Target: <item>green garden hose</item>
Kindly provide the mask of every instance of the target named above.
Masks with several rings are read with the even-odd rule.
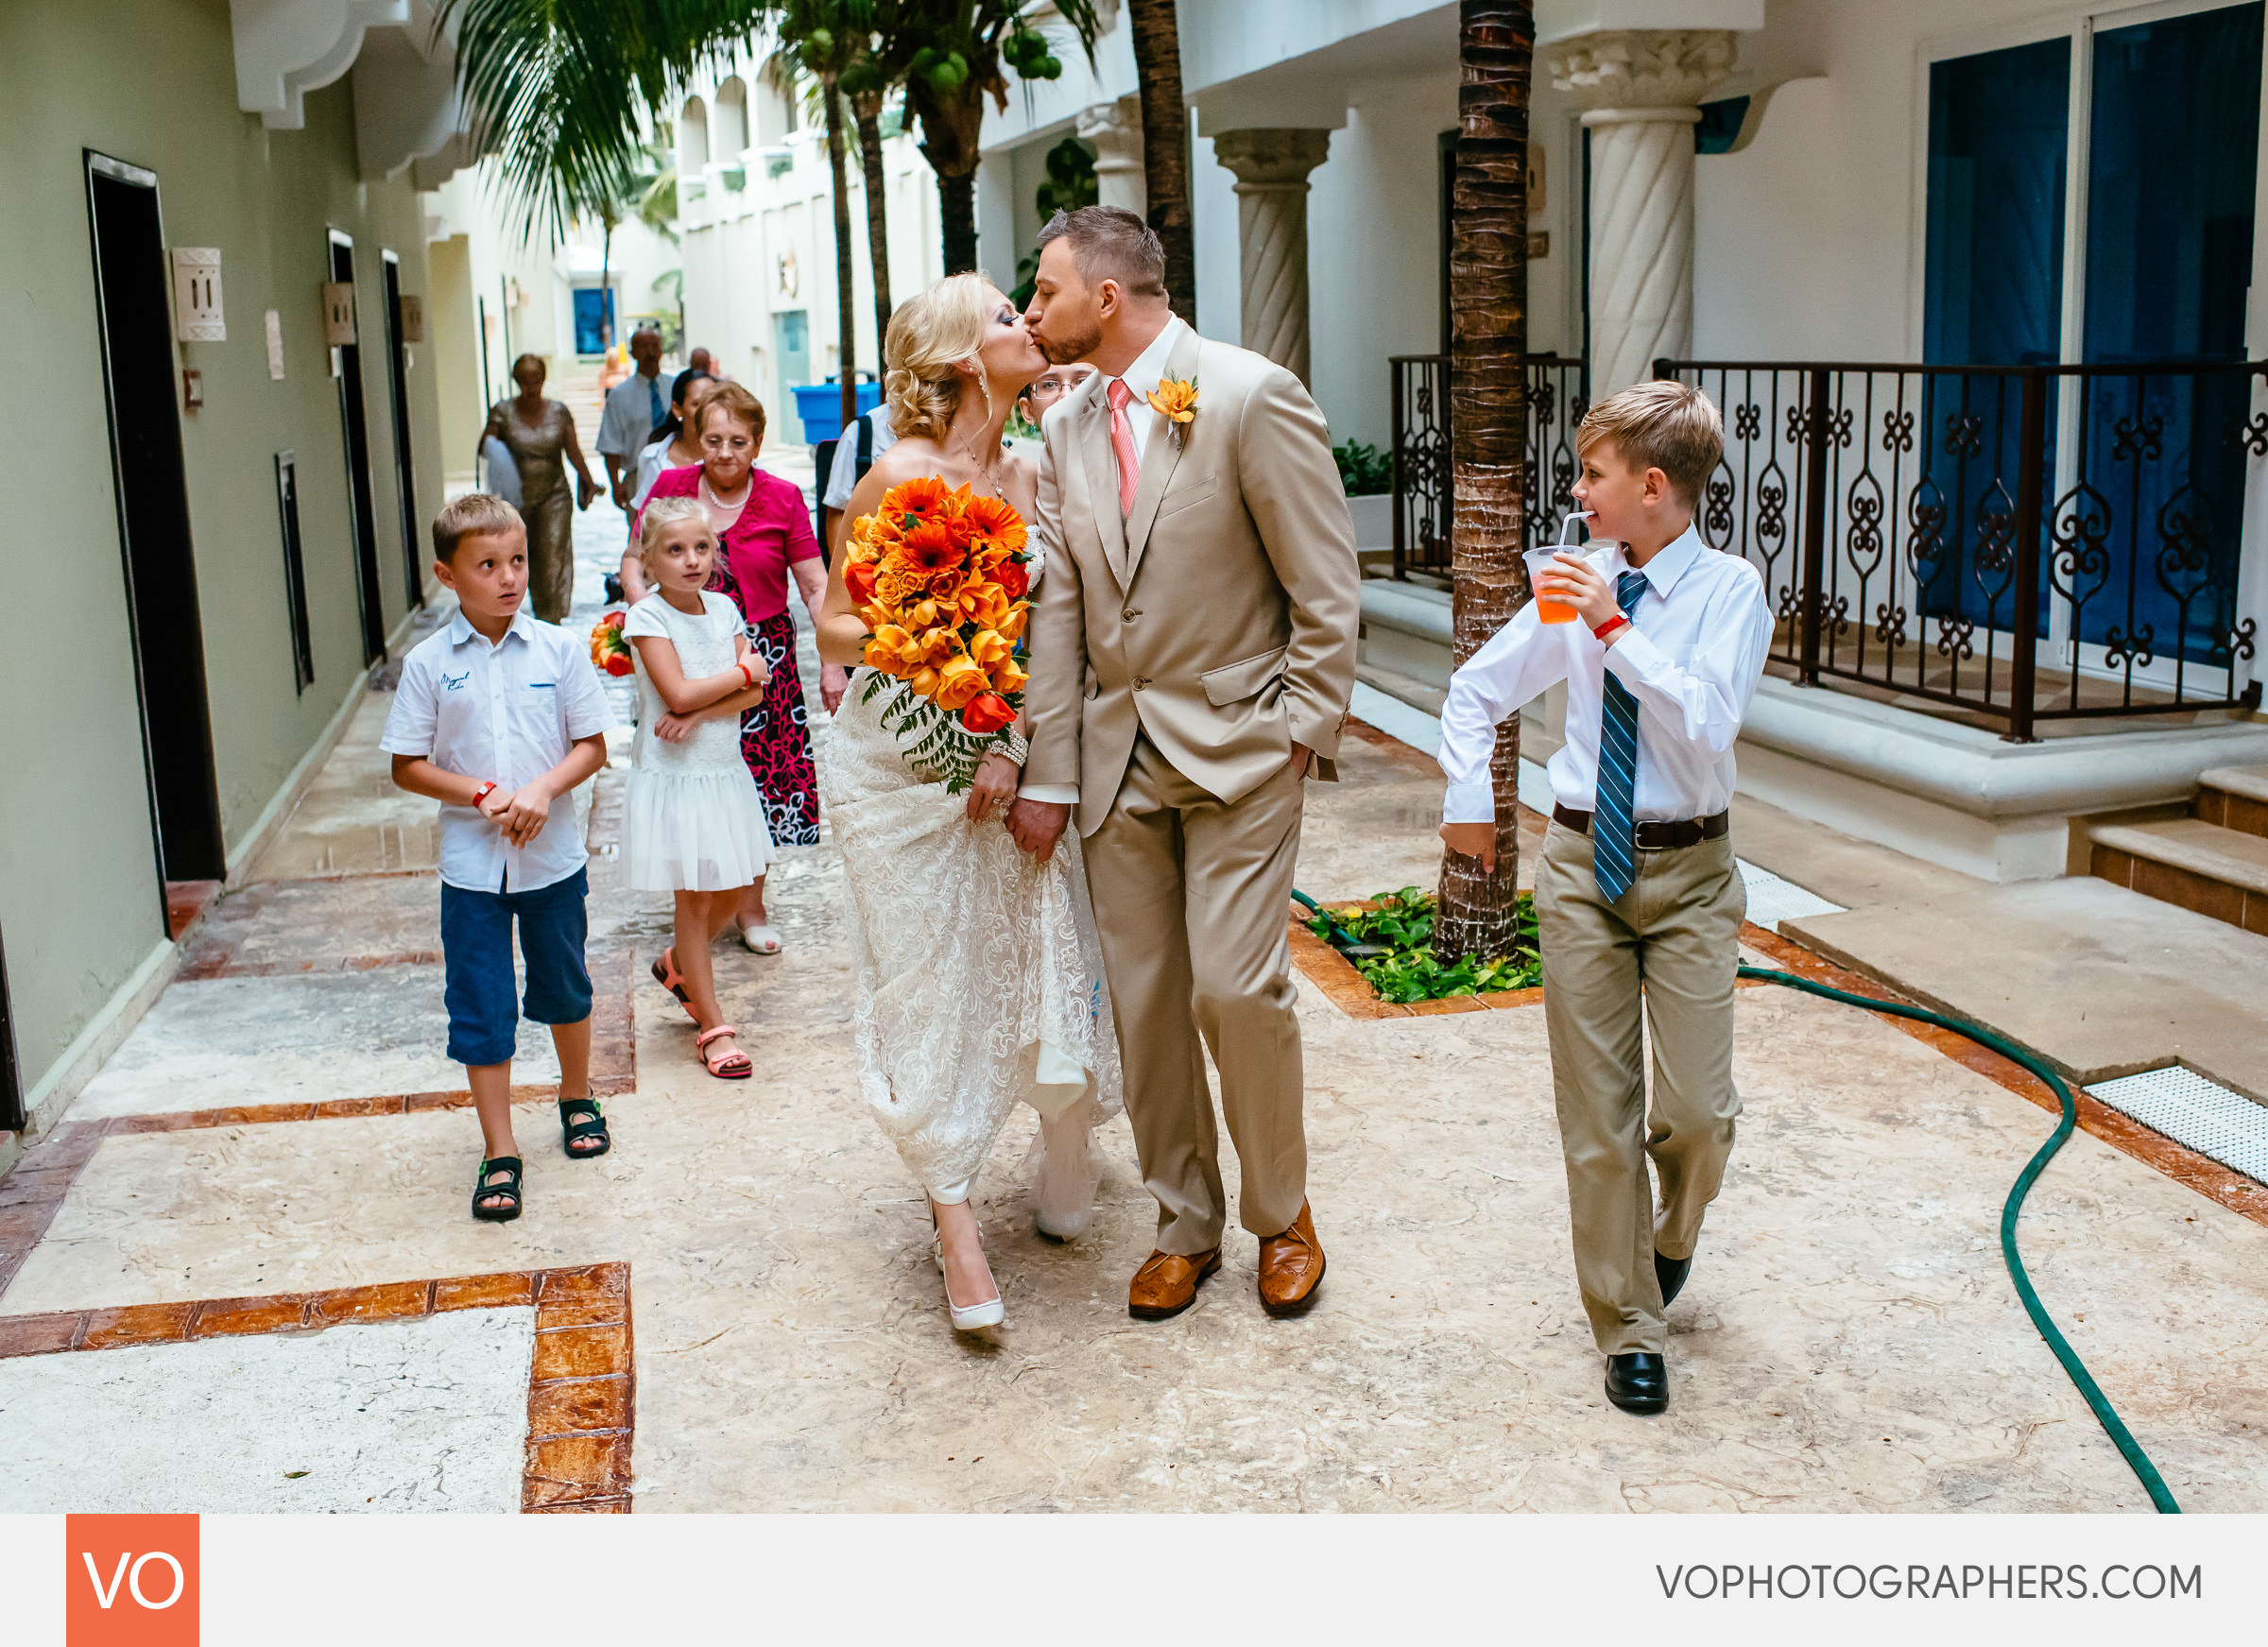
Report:
[[[2043,1060],[1978,1023],[1899,1002],[1880,999],[1843,990],[1783,970],[1739,966],[1738,977],[1781,986],[1868,1010],[1918,1021],[1952,1031],[2004,1056],[2038,1078],[2056,1094],[2062,1114],[2056,1127],[2019,1175],[2003,1207],[2001,1227],[2001,1251],[2016,1289],[2030,1318],[2160,1513],[2178,1514],[2180,1509],[2158,1471],[2043,1306],[2023,1264],[2017,1244],[2018,1221],[2026,1194],[2077,1126],[2076,1098],[2064,1081]],[[1314,901],[1295,889],[1293,898],[1330,925],[1332,947],[1344,951],[1355,946],[1352,937]]]

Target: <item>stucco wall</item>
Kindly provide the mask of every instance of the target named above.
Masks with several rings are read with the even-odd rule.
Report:
[[[19,604],[10,646],[0,650],[0,905],[25,1080],[33,1087],[164,939],[112,488],[81,154],[88,147],[157,172],[166,245],[220,248],[228,342],[176,346],[180,363],[203,372],[206,407],[181,420],[221,813],[233,855],[358,682],[363,665],[338,403],[319,324],[329,226],[355,237],[383,610],[389,631],[407,609],[384,339],[382,249],[400,253],[404,292],[425,292],[423,236],[408,181],[363,183],[356,173],[351,93],[345,81],[306,97],[306,129],[272,132],[237,110],[228,9],[195,0],[104,0],[97,5],[9,7],[0,21],[0,283],[17,300],[16,339],[41,387],[0,398],[0,575]],[[295,693],[273,479],[273,453],[297,450],[316,682]],[[408,381],[421,517],[438,506],[442,473],[428,349],[418,349]],[[269,379],[262,315],[281,315],[286,378]]]

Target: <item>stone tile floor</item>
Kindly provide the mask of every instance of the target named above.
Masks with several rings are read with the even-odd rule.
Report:
[[[1764,987],[1740,996],[1738,1073],[1748,1110],[1692,1282],[1672,1312],[1673,1408],[1637,1420],[1608,1408],[1573,1288],[1540,1008],[1358,1021],[1302,979],[1314,1207],[1332,1266],[1313,1315],[1273,1323],[1252,1296],[1254,1242],[1233,1235],[1227,1264],[1193,1311],[1162,1325],[1124,1314],[1124,1284],[1148,1248],[1151,1211],[1122,1121],[1104,1139],[1107,1169],[1091,1233],[1067,1248],[1032,1230],[1019,1167],[1030,1136],[1021,1117],[998,1147],[978,1192],[1009,1311],[989,1337],[955,1337],[945,1320],[918,1191],[857,1106],[848,1036],[838,866],[826,846],[784,855],[773,898],[785,955],[719,949],[726,1001],[757,1064],[756,1079],[718,1083],[700,1072],[684,1015],[644,976],[668,908],[593,866],[593,947],[641,963],[610,968],[609,989],[628,995],[635,1083],[610,1103],[617,1144],[592,1163],[558,1152],[548,1105],[518,1110],[529,1212],[509,1226],[466,1216],[478,1132],[465,1110],[395,1105],[389,1112],[253,1121],[215,1107],[404,1091],[445,1084],[418,829],[371,781],[382,694],[360,719],[260,870],[208,917],[225,972],[178,984],[43,1147],[0,1184],[0,1508],[2131,1510],[2146,1499],[2027,1321],[1995,1239],[2007,1185],[2051,1125],[2024,1097],[1863,1012]],[[2038,1288],[2188,1508],[2268,1507],[2268,1229],[2097,1139],[2080,1136],[2035,1191],[2022,1227]],[[1320,898],[1352,897],[1433,877],[1430,763],[1376,740],[1349,744],[1346,783],[1313,788],[1300,884]],[[98,1507],[60,1481],[91,1452],[102,1458]],[[444,1295],[481,1288],[499,1309],[460,1326]]]

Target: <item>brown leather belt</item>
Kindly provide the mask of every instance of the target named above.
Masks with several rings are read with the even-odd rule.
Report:
[[[1704,841],[1724,838],[1729,831],[1729,811],[1722,811],[1708,817],[1672,821],[1641,821],[1634,824],[1634,843],[1639,850],[1658,850],[1690,848]],[[1589,834],[1593,813],[1578,811],[1555,803],[1553,820],[1579,833]]]

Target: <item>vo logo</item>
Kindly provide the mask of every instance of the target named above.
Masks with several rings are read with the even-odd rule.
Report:
[[[199,1639],[198,1518],[194,1515],[70,1515],[66,1517],[66,1647],[198,1647]]]

